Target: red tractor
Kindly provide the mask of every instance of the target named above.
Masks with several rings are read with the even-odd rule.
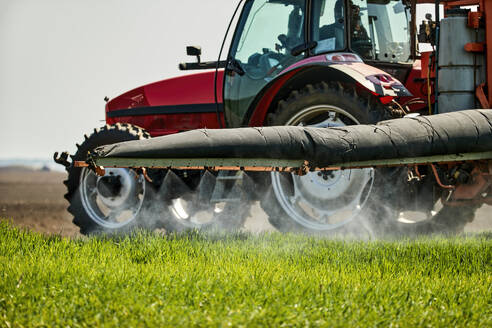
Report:
[[[423,72],[417,50],[416,1],[404,0],[241,0],[231,22],[238,20],[225,61],[201,62],[201,47],[187,47],[187,54],[197,58],[197,62],[180,64],[180,70],[204,70],[206,72],[160,81],[137,88],[106,102],[106,125],[87,136],[72,159],[83,162],[94,147],[125,141],[150,138],[203,128],[212,129],[284,125],[332,127],[374,123],[388,119],[431,112],[442,112],[444,108],[435,106],[437,81],[429,68],[437,61],[428,56]],[[450,230],[459,230],[473,217],[476,205],[438,207],[439,187],[433,179],[410,179],[407,170],[398,167],[377,169],[368,168],[329,172],[313,172],[300,176],[278,172],[243,174],[235,171],[214,173],[208,171],[186,170],[167,172],[161,170],[137,171],[124,168],[107,169],[104,176],[98,177],[91,169],[76,167],[67,161],[66,155],[58,160],[66,165],[68,173],[66,198],[70,203],[69,210],[82,233],[126,230],[137,226],[160,225],[169,230],[212,227],[238,228],[243,224],[252,202],[259,201],[271,224],[281,231],[323,232],[346,228],[363,216],[371,223],[397,228],[416,227],[398,216],[400,212],[415,211],[423,212],[424,222],[445,223]],[[436,24],[430,20],[421,27],[419,40],[432,43]],[[474,108],[475,97],[472,91],[471,104],[464,101],[456,108],[447,108],[443,111]],[[444,101],[452,102],[457,92],[443,90],[437,96],[449,95]],[[483,17],[478,17],[477,38],[483,38]],[[475,87],[485,76],[475,64]],[[148,210],[161,214],[149,220]],[[485,56],[477,52],[470,55],[477,60]],[[468,13],[457,12],[457,17],[464,18]],[[471,2],[483,5],[484,0]]]

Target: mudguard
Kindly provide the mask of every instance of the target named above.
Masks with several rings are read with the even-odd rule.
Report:
[[[356,54],[350,53],[334,53],[336,54],[323,55],[307,58],[291,66],[285,70],[278,76],[267,84],[258,95],[249,111],[247,118],[250,126],[262,126],[265,120],[266,115],[275,99],[278,99],[278,95],[285,97],[292,90],[299,89],[310,83],[315,83],[323,81],[333,81],[357,85],[366,90],[376,97],[385,98],[385,102],[397,97],[413,96],[402,83],[387,73],[379,69],[364,63]]]

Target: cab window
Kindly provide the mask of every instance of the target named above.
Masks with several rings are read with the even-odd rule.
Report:
[[[410,38],[410,13],[408,9],[401,0],[350,0],[349,12],[351,49],[365,59],[387,62],[405,62],[411,59]]]
[[[333,51],[342,50],[345,48],[345,33],[344,0],[321,0],[312,2],[313,9],[312,28],[312,39],[318,43],[317,47],[313,51],[317,54]]]
[[[254,79],[262,79],[274,76],[275,71],[284,68],[293,61],[293,56],[290,54],[293,48],[304,43],[304,13],[305,7],[304,0],[256,0],[247,4],[245,9],[248,13],[247,18],[243,23],[241,34],[237,40],[233,52],[234,59],[238,61],[246,73],[250,77]]]

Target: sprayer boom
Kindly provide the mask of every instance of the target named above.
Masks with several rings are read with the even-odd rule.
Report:
[[[96,148],[89,156],[86,164],[103,166],[190,169],[210,168],[231,170],[270,171],[294,171],[299,169],[318,170],[330,170],[369,167],[430,164],[488,160],[492,159],[492,112],[488,110],[470,110],[425,117],[423,116],[383,121],[376,125],[360,125],[326,128],[287,126],[231,129],[197,130],[151,139],[125,142]]]
[[[492,185],[492,110],[470,110],[425,117],[414,117],[385,121],[375,125],[359,125],[330,128],[318,128],[290,126],[210,130],[196,130],[168,136],[144,140],[132,141],[100,147],[91,152],[86,162],[74,162],[77,167],[91,166],[99,175],[104,175],[104,167],[119,167],[140,169],[149,180],[145,169],[229,171],[286,172],[303,175],[313,171],[324,171],[403,166],[408,166],[409,175],[419,178],[425,165],[428,173],[433,175],[439,187],[457,191],[465,186],[467,191],[454,201],[458,202],[464,199],[477,201],[476,197],[488,197],[488,190]]]
[[[127,158],[122,157],[104,158],[97,158],[87,161],[75,161],[74,167],[110,167],[133,168],[188,170],[233,171],[268,172],[288,172],[301,175],[308,171],[328,171],[348,169],[353,169],[418,165],[445,164],[456,164],[473,161],[492,161],[492,151],[488,152],[470,153],[431,156],[411,158],[401,158],[339,163],[326,167],[311,167],[308,161],[296,160],[274,159],[256,158],[258,159],[238,158]]]

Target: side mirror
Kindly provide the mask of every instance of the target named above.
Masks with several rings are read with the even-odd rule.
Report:
[[[201,53],[201,47],[199,46],[188,46],[186,47],[187,55],[190,56],[196,56],[199,64],[201,61],[201,57],[200,59]]]

